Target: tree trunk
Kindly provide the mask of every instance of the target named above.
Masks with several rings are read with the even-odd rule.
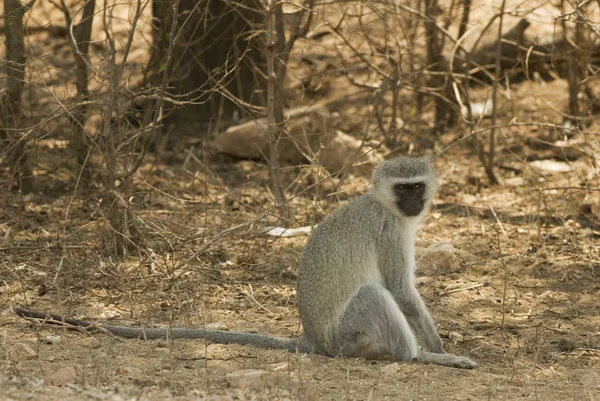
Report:
[[[442,54],[443,46],[444,45],[442,36],[436,24],[436,17],[441,11],[437,0],[425,0],[425,12],[428,18],[425,23],[425,27],[427,44],[427,66],[428,70],[435,73],[430,75],[429,80],[429,86],[438,93],[435,97],[435,116],[434,129],[436,132],[443,131],[446,127],[454,125],[456,121],[456,113],[451,102],[456,103],[449,79],[439,73],[448,71],[447,63]]]
[[[178,100],[194,102],[175,110],[171,110],[169,118],[175,118],[179,123],[183,120],[201,121],[205,122],[231,118],[235,112],[256,113],[252,106],[266,105],[265,40],[261,29],[265,16],[264,7],[260,0],[240,0],[236,2],[225,0],[181,0],[178,24],[181,28],[177,34],[173,53],[174,69],[169,80],[172,91],[181,96]],[[148,67],[151,71],[148,80],[156,87],[161,81],[172,22],[172,9],[162,1],[153,0],[153,31],[154,45]]]
[[[88,66],[90,62],[89,53],[89,47],[95,7],[95,0],[86,0],[83,9],[83,13],[80,22],[73,26],[73,38],[71,38],[71,46],[74,53],[76,72],[77,102],[78,106],[73,112],[74,128],[72,134],[71,148],[77,160],[79,166],[83,167],[87,159],[88,147],[87,137],[84,126],[87,118],[88,102],[90,95],[88,84],[88,77],[89,71]]]
[[[269,170],[272,188],[276,204],[280,212],[280,216],[287,219],[289,215],[285,201],[285,196],[283,184],[280,172],[278,144],[281,137],[284,131],[284,122],[283,103],[281,97],[281,87],[283,83],[285,75],[285,65],[278,58],[282,51],[285,45],[285,40],[281,5],[277,4],[277,0],[271,0],[266,22],[267,49],[267,72],[268,76],[267,87],[267,106],[268,110],[267,114],[269,134]]]
[[[6,40],[6,51],[7,91],[0,110],[2,124],[0,136],[8,140],[7,159],[12,172],[11,188],[16,183],[19,190],[27,192],[31,190],[33,185],[33,179],[26,152],[26,140],[19,131],[22,116],[21,103],[25,74],[25,66],[24,33],[23,18],[25,13],[32,6],[33,2],[25,6],[18,0],[5,0],[4,11],[4,28]]]

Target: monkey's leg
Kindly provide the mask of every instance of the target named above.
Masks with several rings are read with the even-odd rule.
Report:
[[[400,360],[410,361],[417,357],[419,349],[417,341],[406,319],[398,307],[389,291],[379,284],[367,283],[356,292],[346,306],[339,323],[337,336],[334,336],[334,352],[341,350],[343,356],[360,356],[368,358],[377,358],[387,355],[391,355]]]
[[[369,283],[362,286],[353,296],[342,315],[338,329],[334,336],[333,347],[337,346],[344,356],[362,356],[368,358],[378,358],[383,356],[390,355],[399,360],[410,361],[417,359],[426,363],[431,363],[446,366],[472,369],[478,365],[468,358],[449,354],[437,354],[420,351],[415,337],[406,318],[398,306],[391,293],[381,285],[373,283]]]

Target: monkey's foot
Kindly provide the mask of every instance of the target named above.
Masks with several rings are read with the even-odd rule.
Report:
[[[478,366],[476,362],[467,357],[459,356],[455,356],[455,359],[453,363],[453,366],[457,368],[468,369],[474,369]]]
[[[429,363],[443,366],[459,368],[466,369],[475,369],[478,364],[467,357],[450,354],[439,354],[427,352],[424,352],[421,361],[425,363]]]

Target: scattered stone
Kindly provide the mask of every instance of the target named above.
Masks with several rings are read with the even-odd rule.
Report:
[[[462,342],[464,338],[464,336],[463,335],[459,333],[454,331],[450,331],[448,334],[448,338],[453,341],[456,342]]]
[[[22,343],[17,343],[12,346],[10,353],[11,357],[15,359],[24,360],[29,360],[34,359],[37,355],[36,351],[26,344]]]
[[[117,369],[117,373],[124,376],[128,376],[130,378],[135,378],[140,377],[142,373],[140,369],[136,367],[124,366],[126,367],[121,367]]]
[[[63,339],[63,337],[59,335],[46,335],[41,338],[41,341],[46,344],[52,345],[59,344]]]
[[[237,387],[246,389],[249,388],[257,388],[262,386],[263,382],[263,377],[270,372],[263,370],[247,369],[228,373],[226,375],[226,379],[231,387]]]
[[[487,99],[482,102],[477,102],[471,103],[471,108],[472,118],[476,120],[481,118],[490,117],[492,114],[494,104],[491,99]],[[461,110],[464,117],[469,117],[465,106],[465,110]]]
[[[288,362],[280,362],[282,363],[273,364],[269,365],[271,371],[276,372],[289,372],[290,370],[290,366]]]
[[[78,370],[76,366],[66,366],[61,368],[60,368],[53,373],[47,376],[45,380],[47,384],[55,386],[63,386],[70,383],[76,383],[78,376]]]
[[[418,272],[424,275],[431,276],[446,275],[459,269],[459,264],[454,252],[452,244],[445,242],[431,244],[421,255],[418,260]]]
[[[535,169],[550,173],[554,173],[571,172],[573,169],[568,163],[551,160],[536,160],[527,164]]]
[[[101,348],[102,344],[101,343],[97,338],[93,337],[88,337],[84,340],[86,346],[92,349],[97,349]]]
[[[383,365],[380,369],[381,373],[385,375],[395,375],[399,372],[400,366],[401,365],[397,362],[385,365]]]
[[[281,161],[297,165],[303,158],[302,151],[308,151],[307,147],[312,151],[317,151],[323,139],[329,116],[327,109],[321,106],[300,106],[285,111],[287,121],[285,125],[287,134],[282,137],[279,142],[279,153]],[[224,132],[218,134],[215,140],[215,146],[218,152],[232,155],[237,157],[255,159],[262,159],[269,154],[269,140],[268,123],[266,118],[261,118],[230,127]]]
[[[329,111],[324,107],[314,105],[310,107],[302,106],[286,110],[286,134],[278,141],[278,150],[281,164],[297,165],[305,161],[306,155],[310,156],[315,155],[318,162],[330,172],[334,173],[343,168],[357,156],[361,154],[367,153],[360,160],[348,167],[353,173],[370,173],[374,164],[383,161],[382,157],[373,152],[367,152],[372,146],[366,146],[362,141],[340,131],[333,131],[328,128]],[[214,144],[217,151],[237,157],[263,160],[269,153],[269,141],[268,124],[266,119],[257,119],[231,127],[216,136]]]
[[[328,141],[324,142],[320,151],[318,160],[321,165],[326,168],[329,172],[334,173],[344,168],[348,165],[348,171],[362,175],[366,175],[372,172],[373,166],[383,161],[383,159],[379,154],[372,152],[365,154],[370,148],[369,146],[364,146],[362,141],[340,131],[336,131],[334,135]],[[355,157],[366,154],[359,160],[351,164]]]
[[[218,322],[209,323],[205,325],[206,330],[207,329],[216,330],[222,330],[227,331],[230,329],[229,328],[226,323],[221,321],[216,321]]]

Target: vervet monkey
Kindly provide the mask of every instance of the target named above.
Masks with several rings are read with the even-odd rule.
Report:
[[[320,223],[310,237],[301,257],[299,268],[298,295],[299,310],[305,333],[298,339],[279,338],[260,334],[191,328],[146,328],[106,325],[100,327],[115,335],[130,338],[200,338],[219,343],[249,344],[269,348],[337,356],[376,358],[389,357],[404,361],[418,360],[422,362],[469,369],[475,368],[478,364],[466,357],[446,354],[431,317],[415,286],[414,280],[415,258],[414,246],[417,226],[427,209],[436,190],[436,180],[431,165],[421,158],[399,157],[380,163],[374,171],[372,188],[365,194],[337,210]],[[52,319],[54,323],[61,323],[62,317],[16,308],[15,312],[20,316]],[[92,326],[90,322],[67,319],[66,323],[83,327]]]
[[[470,358],[446,354],[432,319],[415,286],[415,239],[418,224],[422,219],[437,189],[435,175],[430,164],[421,158],[399,157],[379,164],[374,172],[372,188],[364,195],[337,210],[318,226],[309,239],[300,261],[298,285],[299,310],[304,329],[304,336],[315,348],[315,352],[330,355],[359,356],[377,358],[388,355],[402,361],[419,360],[429,363],[470,369],[478,366]]]

